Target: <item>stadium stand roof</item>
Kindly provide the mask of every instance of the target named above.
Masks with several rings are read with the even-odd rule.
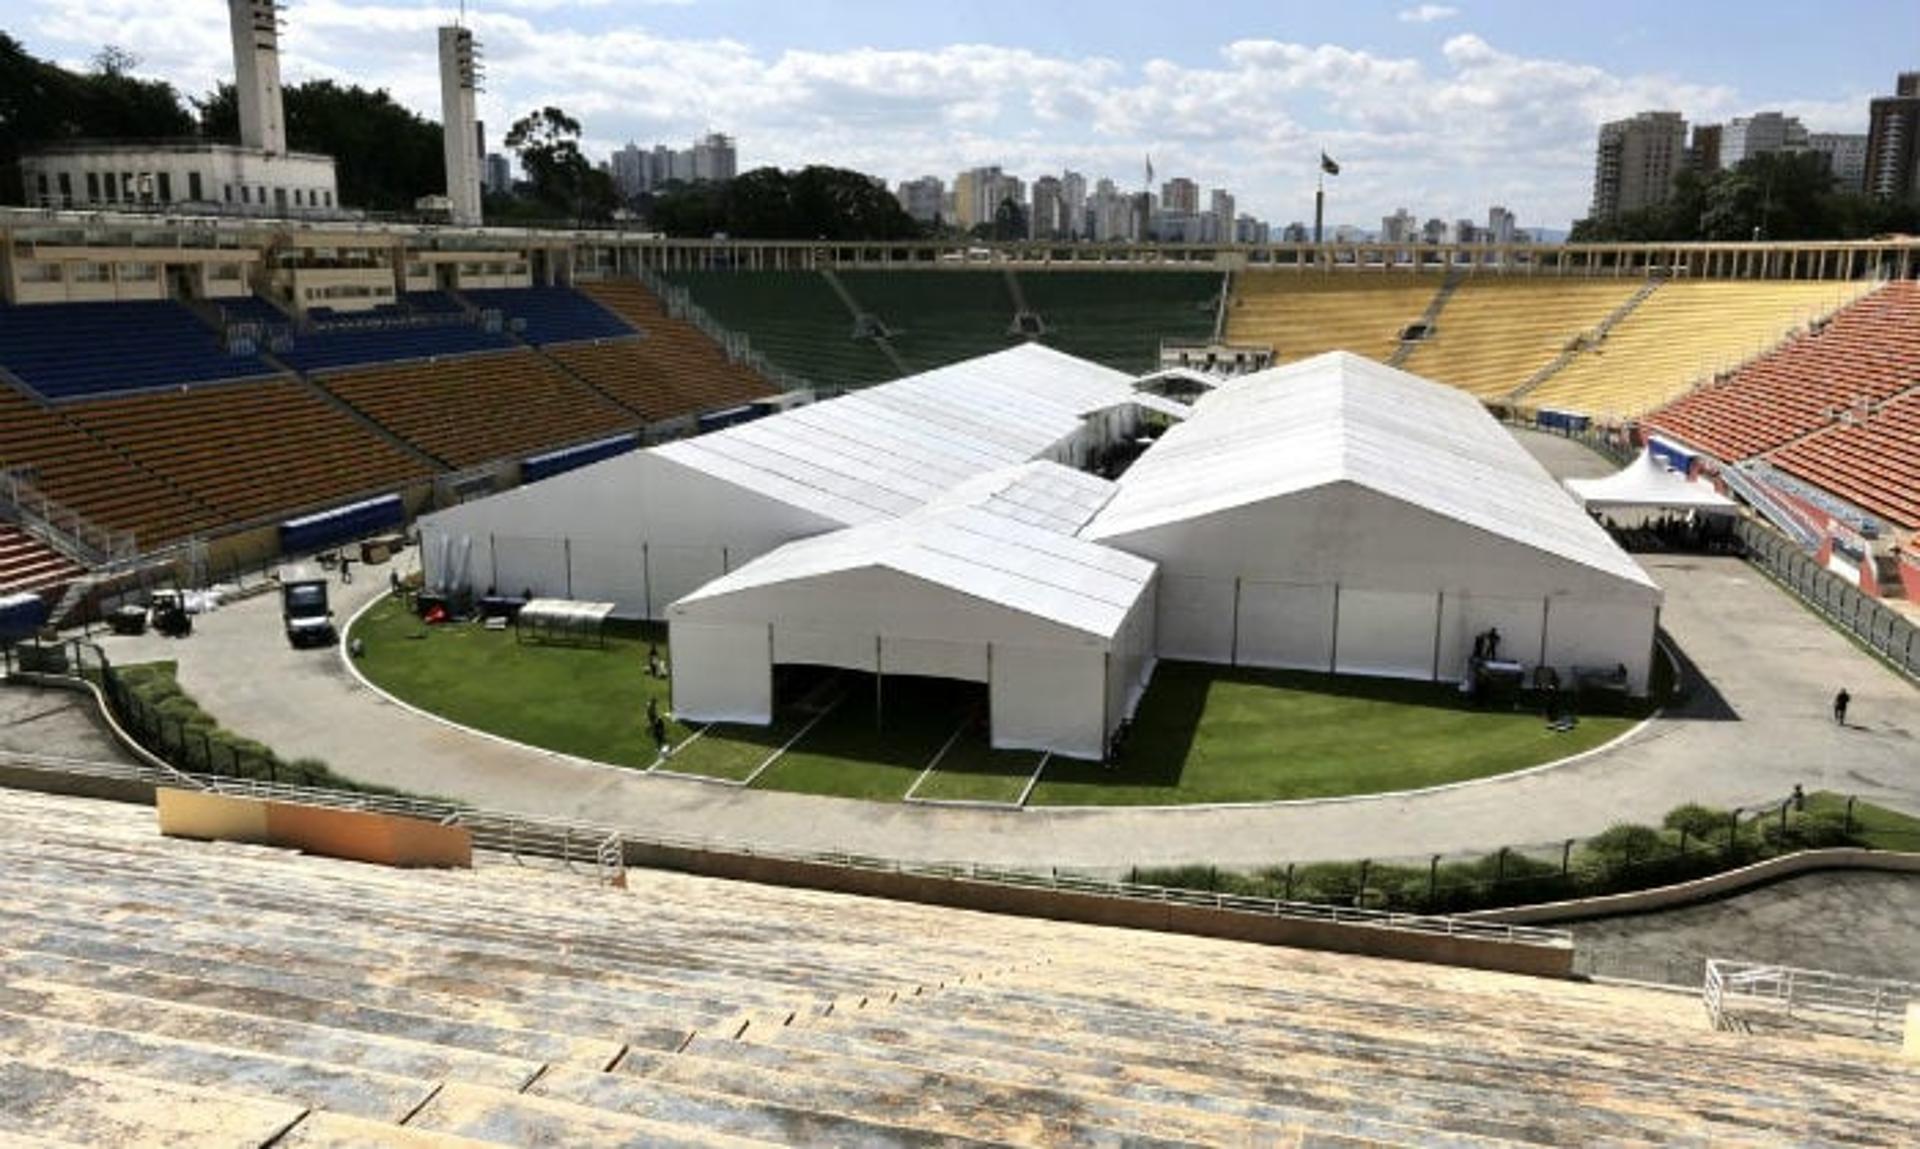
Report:
[[[975,475],[1044,456],[1080,432],[1084,416],[1133,399],[1133,379],[1126,374],[1034,344],[1028,344],[655,449],[659,456],[848,525],[906,514]]]
[[[1346,352],[1330,353],[1240,378],[1200,398],[1191,417],[1170,429],[1120,478],[1118,491],[1082,533],[1087,539],[1106,539],[1331,484],[1349,482],[1513,541],[1651,588],[1654,583],[1472,396]]]
[[[989,473],[899,519],[879,521],[787,544],[706,585],[676,604],[676,610],[749,590],[870,567],[882,567],[982,600],[1104,638],[1113,638],[1153,579],[1154,563],[1073,536],[1110,496],[1114,484],[1043,460]]]

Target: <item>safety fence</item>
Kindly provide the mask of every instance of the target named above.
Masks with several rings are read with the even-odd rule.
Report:
[[[1839,576],[1821,567],[1815,560],[1790,541],[1752,521],[1742,521],[1737,528],[1751,561],[1768,575],[1838,627],[1845,630],[1903,674],[1920,680],[1920,630],[1911,621],[1865,594]]]
[[[1706,962],[1702,982],[1702,1000],[1715,1029],[1747,1028],[1754,1016],[1807,1023],[1836,1023],[1849,1029],[1864,1029],[1867,1037],[1899,1041],[1909,1004],[1920,1002],[1920,984],[1898,980],[1865,977],[1779,965],[1713,959]]]

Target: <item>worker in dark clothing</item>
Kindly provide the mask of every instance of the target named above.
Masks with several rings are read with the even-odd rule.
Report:
[[[1846,725],[1847,712],[1850,702],[1850,693],[1843,687],[1836,695],[1833,701],[1833,716],[1836,723],[1842,726]]]

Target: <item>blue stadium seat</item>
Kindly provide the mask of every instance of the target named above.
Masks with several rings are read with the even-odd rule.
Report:
[[[222,348],[219,336],[188,309],[168,300],[0,306],[0,364],[48,399],[63,399],[171,387],[189,383],[272,374],[272,368],[254,355],[230,355]]]
[[[507,319],[524,321],[522,338],[537,345],[632,336],[634,329],[591,299],[568,288],[544,288],[470,290],[463,293],[470,302],[481,309],[499,309]]]

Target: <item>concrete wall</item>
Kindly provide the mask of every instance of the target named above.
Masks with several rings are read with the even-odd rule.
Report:
[[[161,834],[201,840],[235,841],[296,849],[318,855],[399,867],[472,867],[471,833],[466,827],[445,825],[374,811],[337,809],[162,787],[154,795]]]
[[[1175,933],[1556,978],[1572,976],[1572,948],[1404,931],[1366,924],[1310,921],[1209,907],[1114,898],[1073,891],[1002,885],[959,878],[943,878],[630,842],[626,847],[628,864],[776,885],[823,890],[1027,917]]]
[[[1479,911],[1461,915],[1465,919],[1492,922],[1545,925],[1667,909],[1721,898],[1799,874],[1834,869],[1860,869],[1887,872],[1920,873],[1920,854],[1842,848],[1804,851],[1775,858],[1703,878],[1649,890],[1526,906]]]

